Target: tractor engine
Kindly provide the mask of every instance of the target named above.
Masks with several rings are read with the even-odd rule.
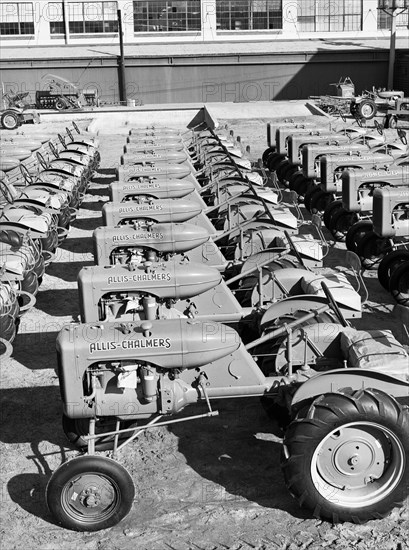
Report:
[[[173,413],[198,400],[205,384],[201,370],[204,366],[223,382],[223,376],[228,380],[235,380],[231,373],[241,368],[238,359],[227,361],[230,366],[223,369],[223,361],[240,348],[240,338],[234,330],[218,323],[183,320],[156,321],[72,325],[63,329],[57,339],[58,374],[65,415],[70,418],[90,418],[96,416],[114,416],[120,419],[147,418],[158,412],[162,414]]]
[[[78,283],[81,312],[81,317],[83,322],[122,320],[151,320],[161,318],[189,317],[189,311],[180,311],[171,306],[179,300],[187,300],[217,286],[221,280],[221,274],[217,269],[184,260],[167,262],[151,262],[137,263],[131,262],[127,265],[85,267],[81,271],[78,278]],[[190,308],[187,302],[186,309]]]
[[[205,229],[191,224],[166,224],[147,222],[140,222],[130,226],[118,227],[100,227],[95,230],[93,235],[94,249],[94,259],[96,264],[103,265],[127,264],[133,262],[137,264],[146,261],[155,261],[166,258],[171,254],[182,254],[201,246],[209,240],[209,234]]]

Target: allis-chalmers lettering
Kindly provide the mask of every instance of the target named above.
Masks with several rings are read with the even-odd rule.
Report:
[[[159,240],[163,239],[163,233],[148,232],[144,232],[142,233],[137,233],[118,235],[114,235],[112,239],[114,243],[115,242],[135,240],[142,240],[140,239],[151,240],[155,239]]]
[[[132,185],[122,187],[124,191],[128,191],[146,189],[156,189],[160,188],[160,184],[156,183],[141,183],[137,185]]]
[[[383,177],[388,176],[394,176],[399,174],[399,171],[395,170],[390,170],[392,171],[377,171],[365,173],[361,176],[364,178],[369,178],[381,176]]]
[[[134,205],[130,207],[123,207],[119,208],[119,213],[125,213],[143,211],[161,210],[163,209],[162,205],[153,205],[150,204],[146,205]]]
[[[131,339],[120,342],[115,342],[111,341],[107,342],[97,342],[89,344],[89,349],[90,353],[105,351],[114,351],[120,349],[126,350],[139,349],[143,349],[162,348],[169,349],[171,346],[171,342],[170,338],[149,338],[147,339]]]
[[[132,282],[153,281],[171,281],[171,275],[168,271],[164,273],[147,273],[141,274],[125,275],[108,277],[107,284],[115,284]]]

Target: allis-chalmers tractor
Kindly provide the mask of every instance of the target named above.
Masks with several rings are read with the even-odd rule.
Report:
[[[292,244],[290,251],[273,240],[285,236],[290,244],[298,223],[288,231],[276,221],[292,221],[292,213],[266,202],[251,183],[246,158],[234,162],[226,144],[213,150],[221,141],[213,131],[193,136],[194,151],[189,150],[194,170],[193,186],[178,185],[174,196],[165,181],[180,180],[193,172],[182,163],[160,162],[123,159],[124,165],[118,172],[121,180],[110,189],[118,203],[104,209],[107,226],[96,229],[94,236],[96,266],[82,270],[79,280],[82,323],[63,328],[57,339],[57,367],[63,404],[63,428],[71,442],[86,453],[63,464],[52,474],[46,490],[47,505],[60,525],[78,531],[95,531],[115,525],[130,512],[135,496],[134,482],[127,470],[116,460],[118,452],[148,429],[220,414],[212,406],[212,400],[259,396],[270,412],[275,414],[285,431],[281,463],[288,490],[317,517],[328,520],[361,522],[382,517],[407,498],[409,482],[409,356],[390,331],[356,331],[345,318],[360,317],[360,298],[343,277],[324,278],[308,269],[316,261],[313,254],[306,265],[299,249]],[[214,241],[205,227],[156,216],[152,212],[163,214],[173,199],[186,205],[200,186],[212,222]],[[132,131],[128,140],[136,158],[142,151],[131,146],[154,147],[153,151],[186,151],[178,134],[166,129],[162,135],[149,131]],[[182,409],[200,402],[206,403],[207,412],[177,418]],[[215,243],[233,245],[232,271]],[[241,285],[244,293],[238,300],[235,292]],[[107,458],[96,451],[113,451]]]

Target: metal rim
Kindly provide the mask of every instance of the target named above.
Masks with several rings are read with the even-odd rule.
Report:
[[[5,128],[9,129],[13,129],[17,126],[18,122],[18,120],[15,115],[10,113],[11,114],[5,114],[2,119],[2,123]]]
[[[62,489],[61,494],[61,505],[65,513],[71,518],[79,523],[92,524],[97,524],[107,520],[117,513],[121,505],[121,492],[116,482],[111,478],[102,474],[90,473],[84,473],[77,476],[66,483]]]
[[[371,117],[374,113],[375,110],[372,104],[370,103],[365,103],[361,104],[361,112],[362,116],[366,118]]]
[[[358,421],[346,424],[331,431],[318,445],[312,458],[310,472],[316,489],[327,501],[334,502],[337,506],[356,509],[373,505],[385,499],[396,488],[403,476],[405,462],[404,457],[405,453],[401,442],[393,432],[384,426],[372,422]]]

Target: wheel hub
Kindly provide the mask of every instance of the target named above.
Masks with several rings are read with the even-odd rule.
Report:
[[[382,446],[377,437],[368,432],[364,438],[359,430],[352,428],[339,430],[333,433],[321,450],[318,460],[318,467],[323,476],[331,485],[343,488],[354,488],[365,487],[368,479],[378,479],[382,474],[386,458]]]
[[[81,503],[85,506],[91,508],[96,507],[100,504],[101,498],[101,496],[98,491],[96,487],[91,487],[89,488],[84,490],[81,494],[79,498]]]

